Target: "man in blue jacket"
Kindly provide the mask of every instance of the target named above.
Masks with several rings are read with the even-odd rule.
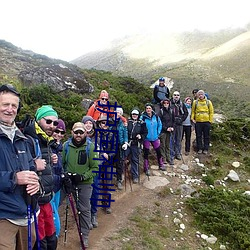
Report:
[[[0,249],[19,249],[21,250],[28,249],[28,230],[27,207],[27,196],[32,196],[39,191],[39,178],[33,170],[35,170],[34,162],[29,150],[27,139],[16,126],[15,120],[20,104],[20,94],[16,91],[12,85],[7,84],[0,87],[0,148],[1,152],[0,157],[0,237]],[[32,222],[32,235],[33,247],[35,240],[35,230]]]

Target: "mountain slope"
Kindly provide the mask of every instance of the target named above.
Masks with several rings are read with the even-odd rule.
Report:
[[[195,30],[193,33],[171,34],[138,35],[131,37],[127,37],[122,40],[115,41],[110,48],[106,50],[93,52],[82,56],[71,62],[82,68],[92,68],[110,71],[117,74],[131,76],[143,82],[153,78],[155,74],[160,74],[167,73],[170,77],[175,76],[176,69],[180,69],[179,75],[184,75],[189,76],[190,68],[195,68],[193,75],[194,78],[201,76],[201,80],[208,75],[204,80],[211,82],[226,82],[230,78],[234,82],[250,85],[249,78],[250,54],[250,46],[249,31],[243,30],[225,30],[215,33],[203,33]]]
[[[93,87],[86,80],[84,76],[80,71],[81,70],[77,66],[61,60],[52,59],[44,55],[37,54],[32,51],[28,50],[23,50],[4,40],[0,40],[0,80],[6,81],[8,79],[21,81],[25,86],[30,86],[37,85],[43,83],[49,85],[54,89],[59,91],[63,91],[69,89],[74,90],[80,92],[93,92]]]

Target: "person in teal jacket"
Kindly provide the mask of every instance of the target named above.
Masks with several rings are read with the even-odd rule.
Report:
[[[151,144],[156,152],[159,166],[160,171],[161,170],[166,170],[166,166],[163,163],[163,158],[161,154],[160,147],[160,142],[159,137],[162,130],[162,125],[161,120],[158,116],[154,111],[153,109],[153,105],[150,103],[146,103],[145,107],[145,111],[142,113],[141,118],[146,124],[146,125],[148,132],[145,139],[143,143],[144,163],[144,171],[146,175],[150,175],[149,164],[149,160],[148,160],[150,145]]]
[[[118,131],[118,148],[116,156],[117,161],[118,160],[116,165],[117,181],[117,188],[118,190],[122,190],[123,189],[122,182],[122,175],[124,170],[123,167],[124,163],[125,153],[128,147],[128,138],[127,121],[124,125],[124,123],[121,118],[123,114],[123,109],[120,107],[118,107],[117,109],[116,107],[117,117],[120,120],[117,122],[117,126],[116,128]]]
[[[71,133],[72,133],[72,137],[64,143],[62,155],[62,160],[64,169],[71,179],[73,187],[73,193],[76,203],[79,216],[79,222],[81,233],[83,238],[84,246],[88,248],[88,238],[90,229],[91,221],[91,207],[90,200],[92,192],[92,188],[93,178],[99,170],[98,165],[98,157],[98,153],[94,152],[95,146],[90,140],[88,142],[86,135],[87,135],[85,127],[82,122],[78,122],[73,125]]]

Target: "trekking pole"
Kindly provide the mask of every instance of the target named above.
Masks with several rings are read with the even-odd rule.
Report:
[[[140,174],[141,172],[140,163],[143,162],[142,157],[142,144],[138,142],[139,144],[139,161],[137,169],[138,173],[138,179],[139,185],[141,181]]]
[[[124,178],[125,186],[125,190],[126,192],[127,180],[126,182],[127,177],[126,179],[127,172],[126,165],[125,166],[125,161],[123,161],[124,167]]]
[[[31,219],[32,215],[31,206],[31,198],[29,194],[27,197],[27,203],[28,203],[27,207],[28,223],[28,250],[32,250],[32,237],[31,230],[32,232]]]
[[[67,236],[68,222],[68,214],[69,204],[69,200],[66,200],[67,205],[66,203],[65,214],[66,212],[65,220],[64,235],[64,244],[68,243],[67,242]]]
[[[77,217],[77,213],[75,208],[74,203],[72,196],[72,194],[69,194],[68,197],[70,204],[73,214],[77,227],[78,232],[80,240],[80,245],[81,243],[82,250],[85,250],[84,242],[83,242],[81,230],[80,228],[80,224],[78,222]]]

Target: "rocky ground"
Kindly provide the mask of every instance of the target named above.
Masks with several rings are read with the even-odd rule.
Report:
[[[168,165],[167,171],[162,171],[158,170],[158,166],[152,165],[155,161],[153,158],[151,162],[152,175],[148,178],[145,174],[141,174],[140,184],[132,184],[132,191],[128,179],[126,185],[126,190],[112,192],[112,197],[115,201],[112,205],[112,214],[107,214],[100,208],[98,214],[98,220],[99,224],[98,228],[94,229],[90,232],[89,245],[89,250],[112,249],[134,249],[132,248],[125,248],[125,243],[131,240],[129,237],[124,236],[121,232],[127,228],[135,230],[141,230],[135,228],[131,219],[138,208],[146,209],[146,213],[152,214],[159,209],[161,210],[164,226],[171,229],[168,233],[168,237],[165,237],[164,242],[165,249],[210,249],[208,248],[201,248],[202,241],[196,231],[192,226],[192,221],[183,205],[185,198],[189,196],[196,188],[200,188],[202,184],[201,177],[202,168],[204,168],[204,163],[212,156],[199,155],[199,158],[193,151],[187,156],[183,155],[183,159],[180,161],[175,160],[175,166],[172,170]],[[79,240],[75,223],[71,212],[69,213],[67,238],[67,242],[64,244],[65,236],[64,232],[65,220],[65,205],[62,205],[60,210],[62,225],[58,249],[79,249]],[[149,247],[138,244],[135,249],[157,249],[157,247]],[[165,197],[159,196],[159,192],[164,192],[164,189],[168,186],[169,194]],[[197,172],[199,178],[195,176]]]

